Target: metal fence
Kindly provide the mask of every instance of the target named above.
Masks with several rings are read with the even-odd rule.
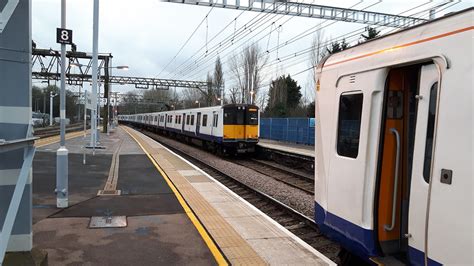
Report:
[[[260,138],[281,141],[296,143],[300,144],[315,145],[315,118],[261,118],[260,123]]]

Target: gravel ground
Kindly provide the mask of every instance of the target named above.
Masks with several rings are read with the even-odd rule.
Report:
[[[205,162],[210,164],[224,173],[229,175],[237,179],[245,184],[269,195],[309,217],[314,218],[314,197],[302,191],[287,185],[272,178],[255,171],[222,159],[210,153],[176,140],[157,135],[158,140],[162,142],[178,149],[193,157],[199,158]]]

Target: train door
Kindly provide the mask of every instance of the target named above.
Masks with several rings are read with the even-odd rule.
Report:
[[[201,118],[201,112],[199,112],[197,113],[196,126],[196,135],[198,135],[200,130]]]
[[[181,131],[184,132],[185,126],[186,115],[187,114],[183,113],[182,118],[182,126]]]
[[[416,124],[416,128],[413,158],[413,169],[411,177],[411,185],[408,227],[408,231],[406,234],[408,241],[409,248],[408,252],[410,261],[415,264],[424,264],[424,258],[423,254],[427,254],[425,243],[428,237],[425,233],[427,221],[426,211],[428,206],[429,184],[431,180],[431,164],[433,156],[433,142],[436,113],[436,106],[438,94],[438,72],[434,64],[422,66],[421,70],[419,95],[417,95],[418,101],[418,114]]]
[[[377,232],[379,244],[384,255],[407,254],[408,250],[408,230],[414,221],[408,219],[414,213],[412,212],[426,205],[426,195],[417,195],[419,188],[415,188],[415,192],[410,191],[413,181],[412,174],[417,174],[413,170],[418,171],[420,166],[418,165],[419,147],[415,147],[415,137],[419,136],[419,119],[426,121],[426,109],[422,103],[420,106],[420,99],[430,98],[421,94],[426,94],[426,79],[437,79],[437,73],[433,72],[432,65],[428,66],[416,65],[393,69],[389,73],[386,85],[384,124],[383,124],[380,150],[377,210]],[[410,206],[410,195],[421,197],[425,200],[416,203],[418,207]],[[415,214],[420,217],[424,217],[425,212]]]

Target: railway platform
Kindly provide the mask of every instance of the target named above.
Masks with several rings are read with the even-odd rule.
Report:
[[[314,146],[312,146],[301,144],[289,143],[272,140],[264,139],[259,139],[258,145],[260,148],[273,150],[291,154],[314,158],[315,156],[315,151]]]
[[[83,164],[83,150],[84,140],[80,134],[72,135],[67,142],[69,153],[69,208],[60,210],[55,207],[55,153],[58,143],[38,142],[33,169],[33,247],[47,252],[49,265],[79,264],[124,265],[158,265],[163,264],[224,265],[228,264],[239,265],[291,264],[332,265],[331,261],[211,177],[155,141],[139,132],[127,127],[119,127],[109,135],[101,135],[103,149],[98,149],[93,157],[88,149],[86,156],[86,165]]]

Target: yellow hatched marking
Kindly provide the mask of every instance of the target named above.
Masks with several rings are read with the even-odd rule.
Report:
[[[123,128],[137,143],[145,153],[153,164],[163,177],[177,198],[179,202],[185,211],[185,212],[193,224],[196,228],[210,250],[214,257],[216,261],[219,265],[229,265],[216,245],[195,215],[184,199],[180,193],[176,188],[167,175],[161,168],[150,154],[144,147],[140,141],[130,132],[124,126]]]
[[[60,141],[60,137],[58,134],[57,136],[53,136],[41,139],[39,139],[35,141],[35,145],[37,148],[40,147],[46,146],[51,144],[56,143]],[[84,132],[82,131],[78,132],[75,132],[67,133],[65,137],[66,139],[66,140],[74,138],[81,136],[83,136]]]

